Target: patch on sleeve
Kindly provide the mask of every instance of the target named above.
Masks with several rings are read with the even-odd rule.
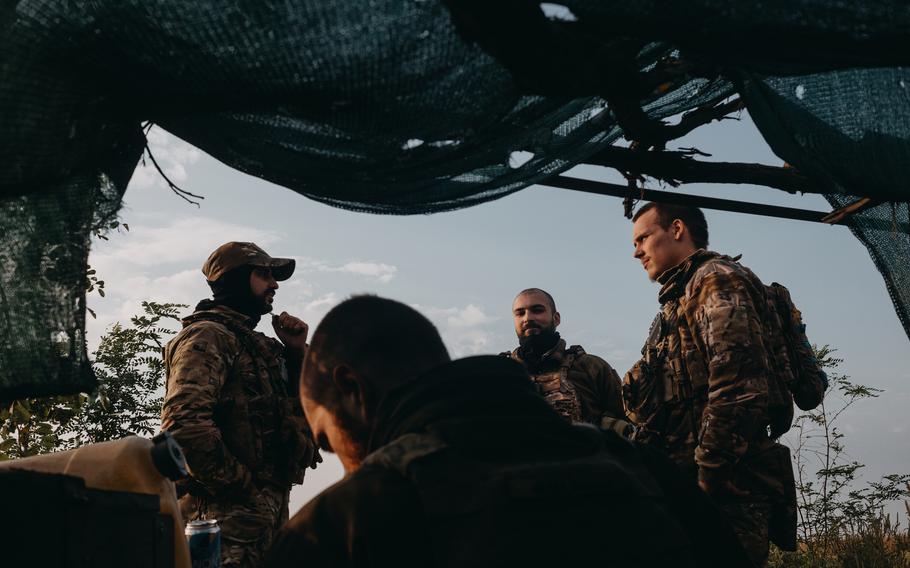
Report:
[[[202,341],[200,342],[194,342],[192,346],[192,347],[194,351],[205,352],[207,347],[207,342]]]

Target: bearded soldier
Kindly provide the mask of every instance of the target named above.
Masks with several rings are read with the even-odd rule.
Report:
[[[708,227],[702,212],[698,208],[649,203],[635,213],[633,232],[634,257],[641,262],[650,279],[662,285],[658,298],[661,306],[642,352],[643,356],[624,377],[623,393],[627,412],[637,428],[633,439],[660,447],[723,508],[754,563],[762,565],[768,557],[769,535],[795,532],[794,502],[795,490],[788,449],[769,437],[774,382],[770,345],[771,328],[764,284],[749,270],[732,258],[708,251]]]
[[[520,344],[514,351],[503,354],[523,364],[536,384],[539,392],[557,412],[572,422],[587,422],[628,436],[631,425],[626,421],[622,406],[621,381],[615,370],[603,359],[586,353],[582,347],[577,345],[569,347],[556,330],[562,319],[549,292],[536,288],[529,288],[519,293],[513,302],[512,311],[516,333]]]
[[[314,467],[319,457],[297,397],[297,381],[306,347],[307,324],[285,312],[271,320],[280,342],[254,330],[262,315],[270,313],[278,282],[290,278],[296,265],[293,259],[273,258],[253,243],[229,242],[216,249],[201,268],[213,293],[213,299],[200,301],[192,315],[183,320],[183,330],[163,349],[167,380],[162,413],[162,430],[169,431],[184,449],[191,477],[178,485],[185,520],[218,519],[222,537],[222,566],[257,566],[279,527],[287,521],[290,485],[301,482],[307,465]]]

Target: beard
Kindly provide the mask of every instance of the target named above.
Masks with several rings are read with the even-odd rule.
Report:
[[[534,329],[538,330],[537,333],[527,335],[523,333],[517,333],[520,347],[530,343],[540,343],[540,336],[547,337],[552,337],[556,332],[555,322],[551,321],[550,325],[542,326],[531,322],[526,329]]]
[[[273,305],[269,298],[274,299],[274,295],[265,294],[258,296],[251,296],[252,298],[252,303],[258,311],[259,315],[264,315],[270,313],[273,309]]]
[[[519,344],[518,353],[522,360],[529,364],[533,365],[539,362],[546,353],[555,347],[558,343],[561,335],[555,330],[555,325],[545,327],[538,327],[539,331],[535,334],[523,336],[519,336]]]

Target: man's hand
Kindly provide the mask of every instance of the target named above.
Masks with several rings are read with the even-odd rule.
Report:
[[[281,314],[272,316],[272,324],[276,334],[281,342],[289,349],[296,350],[302,355],[307,347],[308,325],[302,320],[283,311]]]

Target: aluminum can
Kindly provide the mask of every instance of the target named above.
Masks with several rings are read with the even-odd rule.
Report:
[[[185,531],[191,559],[192,568],[220,568],[221,552],[221,540],[220,529],[216,519],[190,521],[186,526]]]

